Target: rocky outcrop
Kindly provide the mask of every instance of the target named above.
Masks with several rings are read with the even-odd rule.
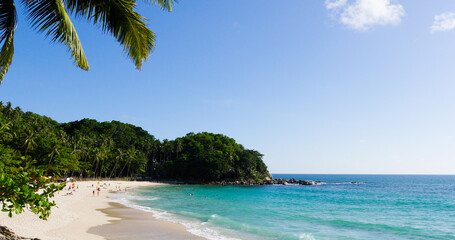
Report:
[[[37,238],[27,238],[21,237],[17,235],[8,228],[3,226],[0,226],[0,240],[40,240]]]
[[[280,178],[274,179],[271,177],[267,177],[263,179],[249,180],[236,180],[228,181],[230,180],[223,181],[201,182],[193,181],[195,182],[183,181],[178,182],[176,181],[164,181],[165,183],[178,184],[195,184],[218,185],[247,185],[245,186],[252,185],[314,185],[337,184],[365,184],[361,182],[356,182],[334,183],[328,183],[319,181],[307,180],[298,180],[294,178],[288,179],[282,179]]]
[[[291,184],[308,185],[321,185],[324,183],[320,181],[298,180],[294,179],[296,178],[292,178],[288,180],[286,179],[276,179],[272,181],[272,184],[276,184],[285,185]]]
[[[242,180],[234,181],[219,181],[209,182],[208,185],[274,185],[272,184],[279,185],[287,185],[291,184],[296,185],[323,185],[324,183],[320,181],[302,180],[296,180],[295,178],[287,179],[273,179],[267,178],[263,180],[246,180],[240,181]]]

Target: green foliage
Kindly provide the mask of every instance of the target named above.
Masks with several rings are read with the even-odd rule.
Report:
[[[109,122],[99,122],[95,120],[87,119],[61,124],[47,117],[29,112],[24,112],[19,108],[13,108],[11,103],[4,104],[0,102],[0,168],[7,178],[13,179],[12,173],[16,173],[21,168],[26,170],[37,169],[47,176],[60,175],[64,177],[99,178],[126,178],[133,179],[138,176],[155,179],[178,180],[196,182],[248,180],[259,180],[269,176],[266,166],[262,160],[262,155],[257,151],[244,148],[233,139],[223,135],[204,132],[200,133],[190,133],[183,137],[172,140],[158,140],[140,127],[115,121]],[[27,183],[26,179],[18,182]],[[20,177],[25,178],[31,174]]]
[[[46,220],[51,212],[51,207],[55,206],[55,202],[50,200],[54,195],[54,193],[62,189],[66,185],[62,184],[57,185],[50,183],[49,179],[44,178],[42,170],[31,170],[25,171],[20,167],[16,173],[0,173],[0,201],[2,204],[2,212],[8,212],[9,217],[12,217],[13,212],[17,214],[24,212],[25,209],[28,209],[39,216],[39,218]]]
[[[260,153],[254,150],[245,149],[242,145],[236,143],[234,139],[222,135],[203,132],[198,134],[190,133],[183,137],[172,141],[166,140],[160,142],[141,128],[116,121],[99,123],[95,120],[85,119],[73,122],[60,124],[50,118],[29,112],[24,113],[19,107],[13,109],[11,103],[4,105],[0,101],[0,201],[2,205],[2,211],[19,214],[27,208],[43,219],[47,219],[55,202],[51,200],[55,192],[62,189],[65,185],[55,185],[43,176],[71,176],[105,178],[109,177],[124,178],[133,178],[140,175],[154,178],[203,182],[229,180],[254,180],[259,181],[269,175]]]
[[[136,0],[24,0],[20,1],[8,0],[2,0],[0,3],[0,43],[3,43],[0,52],[0,84],[13,59],[14,49],[14,34],[16,27],[17,20],[15,2],[19,2],[24,4],[29,19],[33,27],[40,32],[44,32],[46,36],[50,36],[53,42],[61,43],[67,46],[76,65],[82,69],[88,70],[89,66],[81,43],[75,28],[68,13],[72,13],[79,17],[85,18],[92,21],[94,24],[101,25],[103,31],[111,33],[124,48],[124,50],[133,61],[136,67],[140,69],[143,61],[147,59],[154,46],[155,36],[153,32],[148,28],[144,18],[136,12]],[[157,5],[164,10],[171,11],[175,0],[150,0],[153,4]]]
[[[33,26],[41,32],[46,32],[46,36],[51,36],[53,41],[65,44],[69,49],[77,66],[87,71],[89,68],[82,45],[79,40],[79,38],[65,8],[64,3],[60,0],[43,0],[41,1],[24,1],[30,19]]]
[[[59,185],[51,184],[49,180],[44,177],[43,170],[36,170],[32,166],[36,161],[31,160],[30,156],[22,156],[19,151],[5,145],[13,140],[13,135],[10,131],[11,122],[5,123],[4,119],[0,118],[0,201],[2,205],[1,210],[8,213],[11,218],[14,211],[17,214],[23,212],[25,208],[29,209],[43,219],[47,219],[50,213],[51,207],[55,206],[55,202],[50,200],[54,195],[55,192],[63,188],[65,185]],[[6,114],[10,111],[7,109]]]
[[[3,45],[0,51],[0,83],[8,69],[13,59],[14,49],[14,45],[13,41],[17,19],[15,6],[13,0],[4,0],[0,2],[0,42],[3,42]]]
[[[262,160],[263,155],[256,151],[246,149],[241,145],[236,143],[234,139],[218,134],[204,132],[199,134],[189,133],[184,137],[178,138],[174,141],[164,141],[162,147],[162,151],[164,155],[164,161],[158,161],[155,165],[156,176],[160,178],[186,180],[202,182],[229,180],[252,180],[265,178],[269,175],[267,168]]]

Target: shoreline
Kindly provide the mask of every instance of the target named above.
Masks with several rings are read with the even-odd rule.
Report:
[[[132,232],[141,232],[129,223],[136,220],[132,216],[139,214],[141,218],[145,222],[156,224],[161,226],[153,229],[157,238],[146,238],[149,239],[166,239],[158,237],[165,234],[168,239],[203,239],[188,232],[182,225],[161,220],[154,218],[152,213],[149,213],[125,206],[109,202],[108,197],[108,193],[115,193],[118,188],[122,190],[150,186],[156,186],[165,185],[164,183],[125,181],[99,181],[101,191],[98,197],[93,191],[98,187],[98,181],[77,181],[74,189],[68,190],[69,182],[66,188],[54,196],[53,200],[56,202],[57,206],[52,208],[50,216],[47,221],[39,219],[38,216],[27,210],[19,215],[13,214],[13,218],[9,218],[5,212],[0,212],[0,226],[6,226],[19,236],[27,238],[37,238],[41,240],[79,240],[128,239],[126,238],[117,238],[113,237],[107,232],[101,229],[110,229],[113,225],[119,228],[124,225],[128,229],[133,231],[128,234],[130,240]],[[142,230],[152,229],[153,228],[147,227]],[[185,236],[185,238],[178,238],[181,236]]]
[[[180,224],[166,221],[155,218],[152,213],[128,207],[122,204],[114,202],[109,202],[110,207],[108,208],[98,210],[110,217],[115,218],[115,220],[110,220],[108,224],[93,227],[88,230],[88,233],[90,233],[102,236],[110,240],[127,240],[131,239],[140,240],[146,240],[150,239],[159,240],[166,240],[170,239],[177,240],[204,240],[204,238],[194,235],[187,231],[185,227]]]

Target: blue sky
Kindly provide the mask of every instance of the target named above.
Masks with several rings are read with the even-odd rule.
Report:
[[[294,1],[242,0],[180,0],[171,14],[153,6],[140,3],[139,10],[148,20],[157,37],[156,47],[150,58],[144,63],[142,71],[137,71],[120,46],[112,37],[82,20],[73,19],[84,47],[91,69],[87,73],[75,67],[66,49],[32,30],[20,7],[15,42],[16,50],[13,63],[0,88],[0,101],[10,101],[24,110],[43,114],[62,122],[91,118],[101,121],[119,120],[140,126],[160,139],[173,139],[189,132],[205,131],[226,134],[240,143],[265,154],[264,160],[272,173],[455,174],[455,5],[449,0],[422,1],[402,0],[370,0]]]

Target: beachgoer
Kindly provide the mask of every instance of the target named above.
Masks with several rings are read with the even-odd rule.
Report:
[[[93,190],[93,196],[95,196],[95,190]]]

